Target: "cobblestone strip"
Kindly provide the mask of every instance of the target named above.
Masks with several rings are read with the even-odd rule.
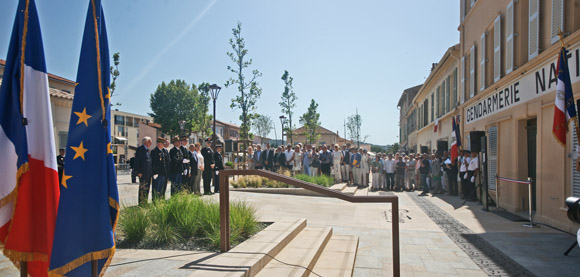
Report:
[[[407,193],[410,197],[447,235],[451,239],[489,276],[535,276],[535,275],[475,233],[425,197],[421,197],[414,193]]]

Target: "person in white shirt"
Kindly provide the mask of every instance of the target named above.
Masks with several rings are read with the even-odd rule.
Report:
[[[389,154],[387,159],[384,162],[383,166],[386,173],[386,189],[389,190],[393,190],[394,186],[395,168],[396,162],[393,158],[393,154]]]
[[[201,195],[200,185],[201,183],[202,178],[202,174],[204,170],[204,158],[202,154],[201,153],[201,146],[199,142],[195,144],[195,150],[193,153],[193,155],[197,156],[197,163],[198,171],[196,177],[195,175],[193,190],[195,194],[200,195]]]
[[[467,197],[468,201],[477,201],[477,194],[475,190],[475,181],[477,176],[479,172],[479,164],[478,153],[474,151],[474,152],[471,153],[471,159],[469,162],[467,170],[468,177],[467,179],[468,183],[467,192]]]
[[[294,163],[294,155],[295,153],[293,149],[292,148],[291,144],[287,144],[286,149],[286,150],[284,153],[286,160],[286,168],[291,171]]]
[[[461,199],[466,199],[468,194],[468,188],[467,190],[468,185],[467,178],[467,168],[471,159],[469,156],[471,151],[467,150],[463,150],[463,155],[460,159],[460,171],[461,187],[461,191],[462,195]]]

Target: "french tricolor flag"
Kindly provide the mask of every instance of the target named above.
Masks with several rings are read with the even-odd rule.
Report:
[[[39,21],[34,0],[20,0],[17,11],[9,46],[0,92],[0,152],[4,156],[0,160],[0,242],[5,255],[18,265],[22,262],[27,262],[29,274],[33,276],[47,276],[58,204],[59,190],[56,158],[48,81]]]

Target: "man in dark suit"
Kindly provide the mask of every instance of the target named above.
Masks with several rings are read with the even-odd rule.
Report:
[[[213,175],[213,170],[215,166],[214,159],[214,154],[211,148],[211,138],[205,139],[206,146],[200,151],[204,159],[204,166],[205,170],[203,172],[204,195],[209,195],[213,194],[210,187]]]
[[[214,171],[214,193],[219,193],[219,171],[223,170],[224,168],[222,154],[221,156],[222,145],[216,145],[216,150],[214,154],[214,164],[215,162]]]
[[[261,149],[261,145],[258,144],[256,147],[256,151],[254,153],[253,157],[254,165],[255,169],[263,169],[264,163],[264,159],[263,157],[264,153]]]
[[[59,149],[59,154],[57,157],[58,175],[59,180],[59,184],[63,183],[62,182],[62,174],[64,170],[64,163],[65,149],[61,149],[63,148]]]
[[[349,164],[350,166],[350,142],[345,145],[347,146],[343,145],[342,150],[343,157],[341,163],[341,169],[342,181],[348,183],[350,179],[349,177],[350,169]]]
[[[163,187],[162,185],[161,195],[165,195],[169,179],[170,169],[170,157],[168,148],[169,146],[169,140],[167,139],[165,139],[163,145],[164,146],[162,150],[165,157],[166,163],[166,169],[167,175],[164,182]]]
[[[187,185],[189,193],[197,193],[195,186],[195,181],[198,174],[198,160],[197,153],[195,153],[196,148],[194,144],[190,144],[188,153],[190,161],[189,166],[190,164],[190,168]]]
[[[161,194],[163,185],[165,184],[165,180],[167,177],[167,164],[168,162],[165,155],[163,151],[165,139],[158,137],[156,143],[156,148],[151,150],[152,170],[152,184],[153,192],[152,197],[154,201],[158,199],[165,199],[164,195]]]
[[[180,137],[181,141],[180,149],[183,155],[183,165],[182,180],[181,182],[184,189],[186,188],[189,183],[190,167],[190,162],[191,158],[188,151],[187,146],[188,137],[186,136],[182,136]]]
[[[170,157],[170,171],[171,191],[171,195],[174,195],[180,192],[182,187],[183,159],[183,154],[180,149],[181,143],[179,137],[173,137],[173,143],[174,147],[169,151]]]
[[[139,179],[138,201],[139,205],[147,204],[149,192],[151,179],[152,163],[150,155],[148,151],[152,144],[152,141],[150,137],[144,137],[142,141],[142,145],[138,147],[136,152],[135,167],[137,175]]]
[[[262,164],[266,170],[274,171],[273,170],[274,152],[271,148],[269,143],[266,143],[266,148],[263,152],[262,157]]]

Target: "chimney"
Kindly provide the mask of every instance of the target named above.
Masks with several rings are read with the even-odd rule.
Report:
[[[431,70],[432,72],[435,68],[436,66],[437,68],[438,63],[432,63],[432,67]]]

